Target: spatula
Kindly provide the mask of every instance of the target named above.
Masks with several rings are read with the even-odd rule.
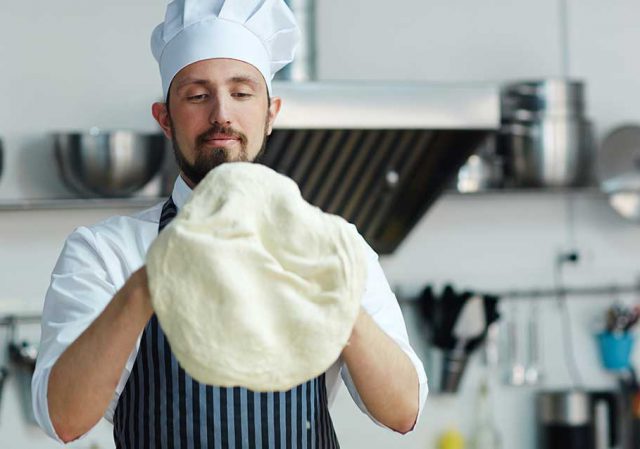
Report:
[[[468,299],[462,309],[453,329],[453,334],[456,339],[456,346],[454,350],[457,352],[464,352],[466,348],[467,343],[475,338],[479,337],[485,330],[486,323],[483,298],[477,294]]]

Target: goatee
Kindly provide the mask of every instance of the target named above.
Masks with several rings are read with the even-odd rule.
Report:
[[[178,166],[184,175],[193,186],[197,185],[211,170],[224,163],[229,162],[249,162],[247,147],[248,140],[245,134],[238,131],[230,127],[224,127],[215,123],[208,131],[200,135],[196,139],[196,154],[195,161],[191,163],[187,161],[182,152],[177,141],[175,129],[171,120],[172,140],[172,144],[175,158]],[[239,154],[235,157],[231,156],[228,149],[224,147],[205,148],[206,141],[216,134],[224,134],[237,138],[240,145]],[[265,127],[264,135],[260,150],[252,162],[260,162],[265,151],[267,139],[266,124]]]

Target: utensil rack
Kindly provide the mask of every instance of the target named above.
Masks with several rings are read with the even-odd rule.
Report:
[[[587,287],[542,288],[524,289],[518,289],[490,292],[473,291],[480,295],[487,295],[496,296],[503,300],[529,300],[533,299],[554,300],[560,297],[570,299],[591,299],[604,296],[609,297],[625,294],[640,293],[640,283],[629,285],[607,285]],[[395,292],[399,302],[408,303],[417,302],[417,290],[415,295],[407,295],[404,288],[397,286],[392,290]],[[474,290],[465,288],[464,290]]]
[[[585,299],[586,298],[596,296],[606,296],[610,297],[622,294],[640,293],[640,283],[633,285],[625,285],[623,286],[615,285],[587,287],[575,287],[555,288],[541,289],[519,290],[507,290],[502,292],[492,293],[502,299],[510,299],[514,300],[521,299],[556,299],[560,297],[572,297]]]

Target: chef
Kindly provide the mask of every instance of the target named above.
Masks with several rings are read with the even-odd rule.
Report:
[[[177,362],[152,310],[144,261],[151,243],[189,199],[193,189],[208,172],[222,163],[258,160],[283,102],[271,92],[273,74],[291,61],[300,35],[293,16],[283,0],[174,0],[168,4],[165,20],[152,32],[151,49],[159,65],[165,102],[152,104],[152,114],[173,146],[180,169],[170,199],[136,215],[112,217],[91,226],[77,228],[66,241],[52,275],[43,310],[41,344],[33,382],[33,408],[39,424],[52,438],[66,443],[84,436],[103,416],[113,424],[116,448],[281,448],[335,448],[339,445],[328,409],[342,380],[359,408],[380,426],[405,434],[414,428],[428,392],[424,368],[409,344],[403,317],[373,250],[366,245],[367,280],[359,314],[348,343],[338,360],[323,374],[287,392],[257,393],[240,387],[226,388],[200,384],[189,376]]]

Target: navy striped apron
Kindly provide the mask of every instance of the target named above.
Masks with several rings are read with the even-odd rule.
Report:
[[[143,333],[133,369],[118,402],[113,419],[116,449],[254,449],[333,449],[339,446],[328,409],[325,374],[285,392],[258,393],[240,387],[224,388],[201,384],[191,378],[182,368],[173,354],[155,315],[152,316]],[[170,197],[163,207],[159,224],[159,232],[176,216],[177,208]]]

